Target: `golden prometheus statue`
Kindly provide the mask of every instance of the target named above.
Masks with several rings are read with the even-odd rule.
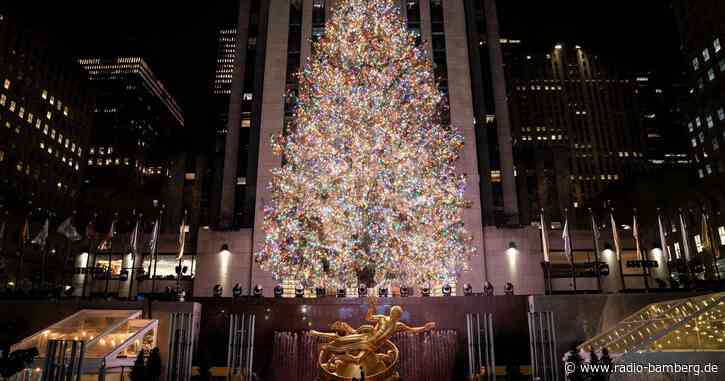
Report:
[[[320,375],[323,381],[331,381],[350,380],[361,377],[361,372],[365,373],[365,380],[374,381],[392,381],[400,379],[395,367],[399,361],[399,350],[388,338],[399,332],[422,333],[435,328],[435,323],[430,322],[421,327],[410,327],[399,321],[402,315],[403,309],[399,306],[392,306],[389,316],[374,314],[377,300],[372,297],[367,299],[369,305],[365,321],[375,324],[371,325],[365,324],[354,330],[348,323],[338,321],[332,324],[331,328],[332,332],[325,332],[311,331],[311,335],[328,340],[321,348],[318,361]]]

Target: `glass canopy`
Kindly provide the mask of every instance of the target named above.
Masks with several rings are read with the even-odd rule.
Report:
[[[158,320],[140,319],[141,310],[82,310],[42,330],[12,346],[11,350],[27,349],[35,347],[40,354],[36,360],[36,366],[40,366],[45,359],[49,341],[55,340],[72,341],[84,342],[83,359],[84,372],[96,373],[102,363],[107,368],[132,365],[138,352],[142,349],[149,350],[156,346],[156,333],[158,325]]]
[[[607,348],[612,355],[632,352],[662,352],[725,351],[725,292],[650,304],[623,320],[612,328],[580,345],[577,349],[587,351]]]

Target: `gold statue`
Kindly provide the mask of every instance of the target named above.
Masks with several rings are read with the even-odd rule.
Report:
[[[392,306],[389,316],[374,314],[377,300],[372,296],[368,301],[368,308],[366,321],[375,325],[362,325],[356,330],[346,323],[338,321],[332,324],[331,328],[332,332],[325,332],[311,331],[311,335],[325,339],[330,340],[322,346],[319,357],[320,375],[324,381],[350,380],[354,377],[360,378],[363,371],[366,380],[379,381],[389,381],[398,380],[399,376],[395,368],[399,359],[399,352],[397,348],[388,338],[399,332],[421,333],[435,328],[435,323],[428,323],[421,327],[410,327],[399,321],[403,311],[400,306]]]

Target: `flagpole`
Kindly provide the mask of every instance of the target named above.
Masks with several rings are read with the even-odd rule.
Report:
[[[616,254],[620,276],[621,285],[623,294],[626,291],[626,285],[624,277],[621,252],[621,244],[617,230],[616,222],[614,218],[614,208],[610,207],[610,216],[613,238],[615,242],[615,246]]]
[[[703,207],[703,217],[706,223],[707,231],[710,237],[709,236],[711,254],[713,258],[713,262],[716,278],[717,280],[721,280],[717,261],[719,256],[719,245],[716,239],[717,235],[715,235],[717,232],[713,230],[713,227],[709,220],[709,216]]]
[[[161,226],[160,226],[163,214],[164,206],[162,206],[159,212],[159,215],[157,221],[157,230],[158,228],[156,239],[157,240],[152,253],[152,259],[154,263],[153,273],[152,280],[152,291],[151,293],[154,298],[155,296],[155,286],[157,270],[158,258],[158,254],[159,238],[160,234]]]
[[[70,237],[66,236],[63,234],[66,238],[66,252],[64,261],[61,274],[61,283],[64,283],[64,281],[67,271],[67,266],[69,259],[71,255],[71,242]],[[73,283],[73,275],[71,275],[71,286]],[[72,213],[72,216],[74,216],[76,212],[75,209]]]
[[[541,208],[540,220],[541,238],[541,243],[542,251],[544,258],[544,263],[545,290],[546,294],[552,294],[551,280],[550,267],[549,248],[548,241],[548,232],[546,228],[546,223],[544,215],[544,208]]]
[[[29,221],[30,213],[28,213],[23,223],[23,226],[21,230],[21,234],[19,247],[20,257],[17,269],[15,286],[16,292],[20,286],[21,278],[23,267],[24,258],[27,242],[29,238]]]
[[[635,241],[635,245],[638,255],[638,256],[641,261],[643,282],[645,287],[645,291],[649,292],[648,272],[645,253],[642,251],[640,242],[638,221],[637,217],[638,213],[637,209],[633,207],[633,237]]]
[[[118,213],[116,212],[112,221],[110,234],[110,240],[108,252],[108,264],[106,274],[106,281],[104,293],[104,297],[108,298],[109,289],[110,285],[110,281],[112,270],[111,263],[112,265],[113,243],[115,236],[115,224],[118,218]]]
[[[87,225],[86,232],[86,237],[89,242],[89,250],[88,257],[86,261],[82,296],[85,297],[85,293],[87,286],[87,282],[92,282],[95,278],[95,274],[97,255],[96,238],[97,234],[96,227],[97,214],[95,212],[92,217],[92,221],[88,224],[93,223],[94,236],[90,237],[89,233],[89,229]],[[93,267],[93,271],[89,273],[89,263],[88,259],[92,257],[92,261],[90,262]],[[89,298],[92,291],[92,289],[89,293]]]
[[[572,242],[572,238],[570,232],[570,228],[568,224],[568,208],[565,208],[565,212],[566,220],[565,225],[567,240],[563,243],[568,246],[564,248],[566,253],[567,249],[570,255],[570,262],[571,266],[572,276],[573,289],[575,294],[577,293],[577,286],[576,269],[574,256],[574,252]]]
[[[179,292],[181,287],[182,264],[182,260],[184,252],[184,242],[186,238],[186,231],[187,209],[184,212],[184,217],[182,221],[180,236],[181,240],[180,245],[181,245],[180,250],[178,261],[177,284],[176,291]]]
[[[131,270],[129,275],[130,277],[130,281],[128,295],[128,300],[133,300],[133,288],[136,266],[136,260],[137,244],[139,232],[139,226],[142,216],[141,212],[137,217],[136,225],[134,228],[132,239],[134,239],[132,250],[132,263]]]
[[[589,208],[589,211],[591,219],[592,229],[594,248],[595,272],[597,280],[598,290],[601,292],[603,292],[602,288],[599,261],[599,252],[600,254],[599,245],[599,240],[598,227],[597,227],[592,208]]]

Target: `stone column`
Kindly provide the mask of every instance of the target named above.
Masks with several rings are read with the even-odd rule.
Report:
[[[241,126],[241,95],[242,95],[248,36],[248,25],[250,2],[246,0],[240,0],[239,7],[236,42],[236,55],[232,80],[225,149],[223,177],[219,226],[223,228],[231,227],[234,223],[236,190],[237,186],[239,147],[239,130]]]
[[[496,4],[496,0],[484,0],[484,5],[488,42],[488,46],[493,86],[498,142],[500,155],[502,184],[504,207],[504,212],[507,224],[515,225],[519,223],[519,215],[516,184],[515,179],[510,117],[507,101],[505,76],[499,35]]]
[[[447,60],[451,124],[459,129],[465,138],[465,148],[456,165],[457,171],[467,176],[466,193],[466,199],[472,203],[472,207],[464,211],[464,221],[466,227],[473,237],[473,244],[477,251],[477,255],[471,263],[471,275],[475,279],[480,279],[484,270],[483,261],[484,249],[483,245],[478,167],[471,87],[466,26],[466,18],[462,1],[446,1],[444,8],[444,25]],[[431,27],[429,0],[422,0],[421,5],[421,15],[426,14],[426,18],[421,17],[422,21],[422,30],[428,34],[428,48],[431,49],[430,40]],[[471,282],[476,289],[482,288],[481,282]],[[459,283],[462,284],[467,276],[465,274]]]
[[[432,53],[432,30],[430,10],[430,0],[420,0],[419,3],[420,12],[421,28],[421,37],[422,43],[427,53],[431,60],[431,62],[433,58]]]
[[[262,226],[264,205],[268,200],[269,194],[267,187],[271,179],[271,169],[281,166],[281,158],[273,155],[270,140],[271,136],[282,132],[284,121],[287,56],[289,29],[289,2],[285,0],[270,0],[266,50],[261,118],[260,128],[255,207],[255,219],[253,235],[253,252],[257,252],[261,249],[264,237]],[[269,274],[263,274],[254,264],[252,277],[255,284],[262,284],[265,288],[265,293],[270,292],[268,285],[274,285]]]
[[[304,0],[302,12],[302,37],[300,57],[300,70],[303,71],[307,64],[307,61],[311,54],[312,23],[313,7],[313,0]]]

